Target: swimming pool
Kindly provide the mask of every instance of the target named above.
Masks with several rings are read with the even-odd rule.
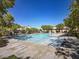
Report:
[[[20,35],[16,36],[16,39],[20,40],[24,40],[38,44],[51,44],[55,46],[57,46],[61,44],[62,40],[58,39],[58,37],[55,37],[51,36],[47,33],[38,33],[34,34],[28,34]]]

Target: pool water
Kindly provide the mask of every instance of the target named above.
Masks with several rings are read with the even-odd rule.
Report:
[[[28,34],[20,35],[16,36],[16,39],[20,40],[24,40],[38,44],[50,44],[54,46],[59,46],[60,45],[62,41],[58,38],[57,37],[49,36],[49,34],[47,33],[39,33],[35,34]]]

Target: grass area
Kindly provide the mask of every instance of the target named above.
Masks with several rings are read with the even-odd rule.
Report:
[[[5,59],[22,59],[15,56],[16,55],[12,55],[6,58],[2,58]]]
[[[20,58],[14,55],[12,55],[6,58],[2,58],[5,59],[22,59],[20,56]],[[24,59],[29,59],[31,57],[27,57]]]

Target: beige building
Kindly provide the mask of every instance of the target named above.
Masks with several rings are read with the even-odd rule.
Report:
[[[54,33],[61,32],[59,33],[64,33],[69,31],[69,28],[65,26],[63,29],[58,30],[57,27],[53,27],[52,32]]]

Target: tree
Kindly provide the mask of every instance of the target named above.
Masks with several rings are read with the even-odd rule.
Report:
[[[10,13],[8,13],[8,9],[13,7],[15,2],[15,0],[0,0],[0,30],[3,31],[4,27],[11,27],[13,22],[12,22],[14,19]]]
[[[73,30],[76,28],[79,28],[79,2],[76,2],[79,0],[73,0],[73,4],[72,2],[70,9],[71,13],[70,13],[69,17],[64,20],[65,25],[69,27]]]
[[[5,23],[7,27],[12,27],[13,23],[14,25],[14,20],[13,16],[9,13],[5,14],[3,18],[4,18]]]
[[[1,23],[5,23],[4,20],[6,21],[4,17],[7,17],[9,18],[9,21],[12,17],[11,14],[8,13],[8,9],[13,7],[15,2],[15,0],[0,0],[0,24],[4,25]],[[4,15],[5,15],[6,16],[4,16]]]
[[[75,33],[76,37],[77,35],[76,36],[77,32],[77,31],[79,28],[79,0],[73,0],[73,1],[69,10],[71,11],[69,15],[64,21],[65,25],[69,27],[70,29],[70,31],[68,32],[74,33]]]
[[[51,25],[42,25],[41,27],[46,33],[50,31],[48,30],[52,30],[53,28],[53,26]]]
[[[44,30],[52,30],[53,26],[49,25],[43,25],[40,27]]]
[[[39,29],[35,28],[26,28],[26,32],[27,30],[29,34],[34,33],[38,33],[39,31]]]
[[[12,8],[14,6],[15,0],[0,0],[0,18],[4,19],[3,18],[3,15],[7,13],[9,8]]]
[[[57,24],[56,26],[58,30],[59,30],[63,29],[64,25],[65,24]]]
[[[31,28],[32,33],[35,33],[39,31],[37,28]]]
[[[21,28],[22,26],[18,24],[13,24],[12,27],[13,30],[17,30],[17,28]]]

